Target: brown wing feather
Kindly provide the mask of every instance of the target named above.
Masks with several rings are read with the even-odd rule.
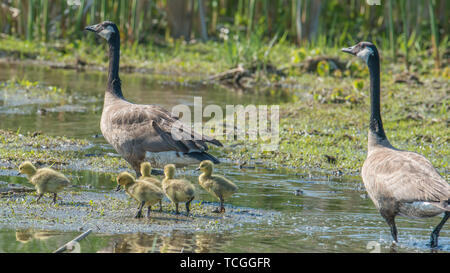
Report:
[[[447,202],[450,198],[450,186],[439,174],[428,160],[423,156],[413,152],[403,151],[387,148],[381,148],[371,153],[365,162],[362,171],[363,178],[366,189],[371,197],[380,200],[380,198],[391,198],[399,202],[427,201],[432,202]]]
[[[145,150],[150,152],[171,151],[187,152],[196,151],[205,151],[208,149],[206,142],[221,146],[222,144],[218,141],[205,136],[201,136],[191,130],[189,130],[166,110],[162,107],[155,105],[145,105],[133,104],[123,100],[117,101],[106,109],[103,114],[105,118],[102,117],[102,131],[105,137],[111,144],[115,143],[131,141],[130,146],[138,144]],[[171,130],[175,128],[178,130]]]

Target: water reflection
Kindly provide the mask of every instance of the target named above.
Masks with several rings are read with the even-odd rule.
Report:
[[[24,229],[19,229],[17,230],[16,231],[16,240],[21,243],[27,243],[33,240],[45,241],[55,237],[56,236],[61,235],[61,232],[42,230]]]
[[[56,86],[65,90],[63,94],[56,99],[50,100],[45,96],[45,101],[37,98],[22,106],[6,107],[1,107],[0,111],[1,129],[17,130],[20,126],[22,131],[34,131],[45,128],[46,134],[63,136],[89,138],[100,133],[99,125],[106,80],[106,73],[97,71],[80,72],[68,70],[51,69],[38,66],[0,63],[0,82],[12,79],[25,79],[31,81],[38,81],[46,85]],[[203,105],[216,104],[224,108],[227,104],[235,105],[240,104],[271,104],[289,100],[285,92],[269,92],[264,95],[256,96],[250,93],[234,92],[223,88],[199,85],[193,86],[184,86],[169,84],[162,84],[175,80],[173,76],[137,74],[122,74],[121,78],[124,86],[124,94],[127,99],[134,102],[144,104],[155,104],[160,105],[170,110],[174,105],[183,104],[193,108],[194,101],[193,96],[201,96]],[[23,104],[25,95],[21,94],[16,95]],[[0,91],[0,104],[6,103],[1,98]]]

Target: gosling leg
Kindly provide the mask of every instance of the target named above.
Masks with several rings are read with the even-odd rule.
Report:
[[[162,200],[160,200],[159,203],[160,207],[159,212],[160,212],[164,211],[162,209]]]
[[[225,212],[224,204],[223,206],[224,201],[222,196],[219,196],[220,202],[220,206],[216,208],[211,212],[216,213],[221,213]]]
[[[151,206],[148,206],[147,214],[147,218],[151,219],[150,218]]]
[[[446,211],[444,216],[440,223],[438,224],[431,234],[431,238],[430,243],[431,248],[436,248],[438,245],[438,239],[440,231],[448,219],[450,215],[450,212]]]
[[[194,198],[193,196],[192,199],[191,199],[187,202],[186,202],[185,206],[186,204],[186,216],[189,216],[190,208],[190,204]]]
[[[144,202],[143,200],[138,208],[138,210],[135,216],[135,218],[141,218],[142,216],[142,210],[145,204],[145,200]]]
[[[176,214],[178,215],[179,214],[178,203],[175,203],[176,209]]]
[[[54,192],[53,197],[52,203],[55,204],[56,204],[57,198],[57,193],[55,193]]]
[[[42,192],[41,195],[40,193],[37,199],[36,202],[37,204],[41,198],[42,198],[43,194]]]
[[[225,213],[224,202],[224,201],[223,197],[220,197],[220,213]]]

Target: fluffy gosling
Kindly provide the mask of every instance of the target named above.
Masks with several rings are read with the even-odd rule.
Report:
[[[199,170],[203,173],[199,177],[199,183],[201,187],[202,187],[212,195],[218,198],[220,202],[220,207],[212,211],[216,213],[221,213],[225,212],[224,204],[224,200],[232,195],[237,192],[238,188],[235,184],[226,178],[222,176],[218,175],[212,175],[213,169],[213,164],[210,160],[206,160],[201,162],[199,166],[200,167],[195,170]]]
[[[55,204],[57,199],[57,193],[61,191],[71,183],[67,178],[67,177],[60,173],[50,168],[46,168],[36,169],[32,163],[28,161],[24,161],[19,167],[19,172],[22,174],[26,174],[30,183],[34,185],[38,195],[36,202],[37,203],[45,193],[53,193],[53,199],[52,203]]]
[[[165,196],[161,189],[154,185],[150,183],[140,180],[136,180],[130,173],[126,172],[121,172],[117,177],[117,181],[118,185],[117,189],[118,191],[122,185],[125,189],[126,193],[136,200],[140,203],[135,218],[142,218],[142,210],[144,206],[148,206],[147,218],[150,218],[151,206],[155,204],[161,200]]]
[[[169,199],[175,204],[176,208],[176,214],[179,214],[178,205],[179,202],[185,202],[186,208],[186,216],[189,216],[190,208],[190,202],[194,199],[195,195],[195,189],[193,185],[189,181],[182,179],[174,179],[175,168],[175,164],[167,164],[164,168],[165,177],[162,182],[163,190]]]
[[[140,180],[152,183],[154,185],[162,189],[162,184],[160,180],[155,177],[151,175],[151,172],[152,168],[150,163],[148,162],[144,162],[142,163],[141,164],[140,169],[142,176],[138,178]],[[160,200],[159,205],[160,203],[160,207],[159,211],[162,212],[162,200]]]

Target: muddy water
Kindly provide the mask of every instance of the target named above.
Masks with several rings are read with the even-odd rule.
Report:
[[[134,220],[135,204],[131,202],[119,212],[106,211],[104,218],[83,218],[84,204],[91,200],[95,203],[101,203],[112,197],[125,203],[128,199],[124,193],[116,193],[110,176],[90,170],[77,171],[68,166],[65,173],[69,175],[75,187],[63,194],[60,206],[53,208],[48,197],[39,205],[33,204],[34,195],[11,197],[12,203],[0,208],[0,252],[51,252],[80,233],[80,229],[93,228],[93,233],[80,243],[81,252],[294,252],[391,252],[389,229],[365,194],[360,177],[343,176],[339,177],[324,173],[306,171],[294,172],[286,169],[270,170],[260,167],[252,169],[240,169],[235,165],[226,162],[216,168],[235,182],[241,190],[228,201],[226,216],[209,215],[205,216],[195,215],[189,218],[174,215],[170,212],[155,212],[154,220]],[[85,111],[65,111],[68,110],[49,111],[44,115],[37,113],[40,108],[53,109],[55,104],[17,106],[17,111],[0,111],[0,129],[19,129],[23,131],[40,130],[53,135],[62,135],[87,138],[99,145],[99,149],[108,149],[102,138],[92,138],[99,133],[98,122],[101,111],[103,89],[105,78],[102,72],[81,72],[1,65],[0,70],[0,80],[18,77],[66,88],[70,94],[82,94],[80,101]],[[146,75],[123,75],[124,93],[130,100],[143,103],[156,103],[167,107],[178,103],[193,104],[193,96],[203,96],[203,103],[228,104],[258,104],[275,103],[274,98],[234,93],[226,90],[156,84],[157,80]],[[441,219],[414,220],[398,217],[399,241],[398,252],[429,252],[427,245],[431,230]],[[16,177],[12,171],[0,171],[0,186],[10,183],[29,185],[24,177]],[[198,187],[199,194],[194,206],[202,205],[208,210],[217,205],[216,201]],[[439,239],[440,251],[450,252],[450,230],[445,226]],[[47,219],[30,218],[23,208],[23,204],[34,213],[42,210],[49,215]],[[194,182],[197,176],[188,168],[179,174]],[[61,210],[65,212],[65,217],[51,218]],[[209,223],[214,223],[214,228],[210,228]],[[76,99],[71,103],[78,104]]]

